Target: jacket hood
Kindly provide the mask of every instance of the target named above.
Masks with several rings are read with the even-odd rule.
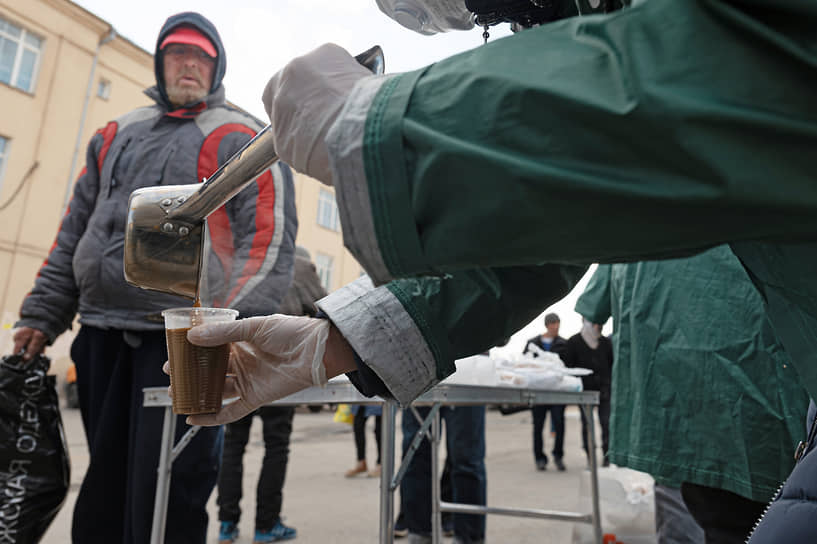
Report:
[[[213,74],[213,83],[208,94],[212,94],[222,86],[222,82],[226,69],[226,56],[222,41],[215,26],[206,18],[199,13],[191,12],[183,12],[170,16],[162,27],[157,38],[154,55],[154,69],[160,101],[169,108],[171,108],[170,101],[165,89],[162,53],[159,48],[166,36],[179,26],[189,26],[194,28],[210,39],[217,51],[217,56]]]

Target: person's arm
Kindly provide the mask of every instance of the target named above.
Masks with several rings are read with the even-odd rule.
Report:
[[[811,78],[813,58],[805,29],[817,19],[814,6],[759,2],[649,0],[605,17],[576,18],[524,31],[455,56],[415,72],[360,80],[328,135],[329,157],[347,245],[378,285],[396,277],[441,273],[464,269],[555,262],[592,262],[677,256],[730,240],[814,237],[817,230],[817,192],[814,187],[812,150],[817,147]],[[548,243],[542,243],[542,229],[547,228]]]
[[[214,255],[208,268],[209,303],[239,310],[241,317],[264,315],[276,312],[291,283],[297,220],[293,176],[288,166],[278,162],[208,218],[208,231]],[[239,131],[227,134],[218,145],[218,164],[212,166],[213,170],[230,157],[252,137],[253,132],[243,127],[250,133]]]
[[[576,312],[591,322],[603,324],[612,314],[611,281],[612,265],[603,264],[598,266],[588,282],[583,292],[578,298],[574,308]],[[601,336],[598,349],[605,350],[605,356],[601,357],[609,367],[605,368],[593,369],[595,377],[586,376],[582,378],[586,388],[590,386],[592,380],[594,387],[599,387],[603,390],[608,390],[611,382],[612,342]],[[569,366],[583,366],[581,361]]]
[[[86,150],[86,163],[74,186],[73,194],[60,225],[53,245],[35,280],[33,288],[24,299],[20,311],[20,318],[15,324],[15,352],[28,345],[26,356],[30,358],[43,351],[46,344],[50,344],[64,331],[69,328],[77,310],[79,293],[73,273],[73,257],[76,246],[85,232],[89,218],[95,208],[99,187],[99,173],[106,154],[116,134],[118,124],[111,122],[93,136]]]
[[[607,366],[602,374],[602,379],[603,387],[608,391],[610,390],[612,379],[612,370],[614,362],[614,358],[612,342],[610,339],[602,336],[601,343],[605,351],[606,358],[605,362]]]
[[[187,338],[197,345],[212,346],[232,342],[231,355],[224,391],[225,398],[238,398],[213,415],[190,417],[191,424],[215,425],[234,421],[260,406],[314,385],[323,385],[331,378],[342,373],[367,373],[367,380],[351,380],[367,395],[379,394],[393,397],[405,405],[455,370],[454,359],[481,352],[501,342],[549,305],[564,296],[585,272],[584,267],[546,265],[537,267],[469,271],[443,278],[425,278],[396,281],[376,289],[366,276],[318,301],[318,306],[330,319],[274,315],[193,327]]]
[[[454,371],[454,360],[482,352],[502,342],[546,308],[566,295],[586,271],[585,267],[545,265],[536,267],[516,267],[464,271],[444,277],[431,277],[397,280],[376,288],[366,276],[318,301],[318,306],[329,318],[359,358],[359,365],[377,377],[365,381],[374,389],[362,390],[363,394],[382,394],[377,386],[382,382],[388,392],[402,404],[408,403]],[[352,379],[360,387],[360,381]]]

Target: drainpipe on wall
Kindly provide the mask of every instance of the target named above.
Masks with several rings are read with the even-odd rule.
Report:
[[[74,173],[79,155],[83,142],[83,133],[95,77],[95,72],[98,62],[99,55],[101,47],[114,39],[117,35],[115,29],[111,26],[107,34],[98,42],[94,56],[91,69],[89,76],[78,130],[65,192],[61,215],[63,215],[70,199],[72,191],[74,178]]]

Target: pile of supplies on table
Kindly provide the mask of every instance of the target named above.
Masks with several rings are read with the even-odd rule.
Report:
[[[582,391],[581,376],[592,374],[592,370],[578,367],[567,368],[557,354],[538,349],[534,346],[530,346],[527,354],[491,355],[478,355],[457,360],[456,365],[457,371],[441,383],[450,384],[496,386],[504,386],[561,391],[578,392]]]

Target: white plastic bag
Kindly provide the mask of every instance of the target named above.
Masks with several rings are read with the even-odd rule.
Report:
[[[491,357],[483,355],[477,355],[457,360],[455,363],[457,370],[451,375],[445,379],[442,383],[449,384],[491,386],[497,386],[497,375],[494,362]]]
[[[654,492],[654,479],[648,474],[621,467],[605,467],[598,470],[602,533],[606,535],[615,535],[615,542],[625,544],[656,544]],[[579,511],[592,512],[590,472],[585,470],[581,475],[579,497]],[[573,537],[573,544],[594,544],[592,525],[584,523],[574,524]]]
[[[582,381],[578,376],[593,373],[589,370],[581,368],[567,368],[556,354],[542,351],[538,358],[515,354],[507,358],[478,355],[456,360],[457,371],[447,378],[441,383],[450,384],[490,386],[505,386],[559,391],[582,392]]]
[[[582,392],[582,381],[578,376],[592,374],[592,370],[581,368],[567,368],[559,357],[555,353],[538,350],[538,354],[535,358],[525,354],[513,354],[509,357],[499,358],[495,361],[499,385],[559,391]],[[530,349],[537,349],[534,345]]]

